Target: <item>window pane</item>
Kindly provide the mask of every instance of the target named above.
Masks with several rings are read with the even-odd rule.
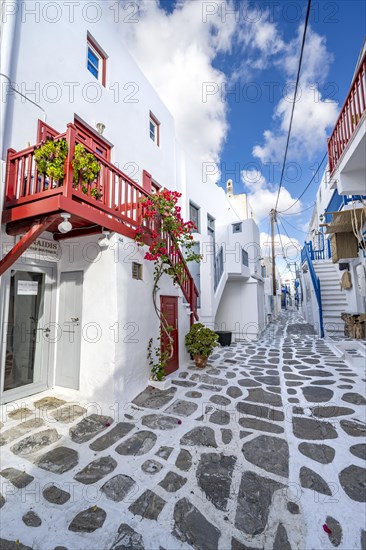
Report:
[[[90,62],[89,60],[88,63],[87,67],[89,71],[93,74],[94,77],[98,79],[98,71]]]
[[[194,205],[190,204],[190,221],[192,221],[196,226],[196,231],[199,232],[199,208],[195,207]]]
[[[44,340],[41,336],[43,323],[45,278],[44,274],[31,272],[15,271],[11,278],[8,320],[8,330],[6,344],[6,353],[4,391],[27,385],[38,381],[41,357]]]
[[[97,55],[89,48],[88,49],[88,59],[98,70],[99,63],[99,59]]]
[[[150,120],[150,137],[155,143],[156,139],[156,126],[152,120]]]

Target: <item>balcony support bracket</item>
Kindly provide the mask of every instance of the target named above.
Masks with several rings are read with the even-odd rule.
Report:
[[[4,272],[8,270],[33,242],[54,222],[57,216],[48,216],[42,218],[34,223],[30,228],[13,247],[0,261],[0,276],[4,274]]]

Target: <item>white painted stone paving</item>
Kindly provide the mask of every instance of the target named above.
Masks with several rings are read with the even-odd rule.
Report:
[[[221,550],[271,549],[280,550],[366,549],[365,505],[366,473],[365,377],[336,357],[328,344],[315,336],[296,312],[289,312],[257,342],[238,343],[216,351],[204,372],[190,365],[187,370],[178,372],[169,389],[162,391],[150,387],[141,394],[116,419],[115,408],[101,413],[84,405],[69,405],[57,395],[48,393],[48,400],[38,396],[27,401],[28,414],[22,408],[6,419],[0,433],[1,456],[1,549],[68,550],[172,550],[184,549]]]

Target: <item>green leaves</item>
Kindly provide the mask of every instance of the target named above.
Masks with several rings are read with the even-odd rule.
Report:
[[[185,342],[187,350],[190,354],[195,355],[200,355],[204,357],[208,357],[213,352],[214,348],[218,346],[218,335],[212,330],[205,326],[201,323],[196,323],[191,326],[190,331],[186,334],[185,338]]]
[[[163,381],[165,377],[165,368],[170,357],[170,352],[167,350],[163,350],[161,343],[161,339],[159,336],[158,340],[159,344],[157,347],[153,348],[153,337],[149,340],[147,357],[148,357],[151,372],[153,380]]]
[[[72,161],[72,165],[74,170],[74,177],[73,179],[74,183],[79,183],[80,179],[84,183],[86,184],[94,182],[100,170],[100,166],[96,158],[93,154],[87,152],[85,148],[82,144],[75,144],[74,156]],[[85,193],[84,189],[85,186],[82,187],[83,192]],[[91,194],[93,195],[94,188]]]
[[[49,139],[34,152],[34,157],[39,173],[44,175],[52,179],[57,182],[62,182],[64,178],[64,169],[68,151],[68,146],[67,142],[64,138],[56,141]],[[91,187],[90,184],[95,181],[101,168],[96,158],[93,154],[88,152],[82,144],[76,144],[75,146],[72,164],[74,172],[73,181],[76,185],[81,183],[81,189],[83,193],[88,194],[90,187],[90,195],[96,199],[99,199],[101,195],[96,186]]]
[[[68,147],[67,143],[65,139],[61,139],[57,141],[48,140],[42,145],[34,151],[34,157],[39,173],[49,177],[55,181],[60,182],[64,179],[64,168],[66,157],[67,157]]]

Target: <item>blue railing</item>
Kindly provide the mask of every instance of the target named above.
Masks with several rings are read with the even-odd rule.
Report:
[[[322,305],[321,295],[320,282],[319,278],[316,274],[312,261],[313,260],[312,255],[309,251],[313,252],[311,243],[306,243],[301,252],[301,257],[302,263],[306,262],[307,263],[311,278],[317,301],[318,305],[319,315],[320,337],[323,338],[324,336],[323,318]]]
[[[339,194],[337,190],[335,190],[325,210],[325,212],[337,212],[344,203],[344,197],[340,195]],[[325,223],[330,223],[332,219],[332,218],[331,214],[325,214]]]
[[[307,259],[306,252],[309,254],[311,259],[314,260],[314,255],[312,243],[310,240],[309,242],[305,242],[304,245],[303,249],[301,251],[301,261],[303,264],[306,260]]]
[[[318,244],[319,248],[314,248],[313,241],[305,242],[305,246],[307,247],[311,260],[320,260],[331,259],[332,255],[331,256],[331,251],[330,240],[325,238],[322,228],[321,228],[317,235],[318,237]],[[301,255],[302,264],[306,259],[304,255],[305,250]]]
[[[324,212],[336,212],[340,210],[342,206],[347,204],[353,201],[360,201],[366,199],[366,196],[356,195],[339,195],[338,191],[335,190]],[[330,223],[332,220],[332,214],[325,214],[325,223]]]
[[[223,245],[221,247],[215,258],[214,265],[214,290],[216,291],[217,288],[223,274],[224,270]]]

